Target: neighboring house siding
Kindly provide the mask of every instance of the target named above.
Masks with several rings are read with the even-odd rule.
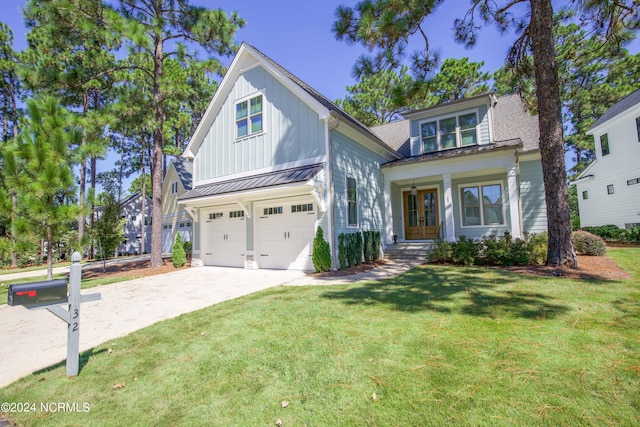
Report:
[[[206,136],[195,160],[194,175],[194,182],[197,182],[301,160],[318,157],[324,155],[324,125],[313,110],[260,66],[246,72],[239,77]],[[235,101],[260,92],[264,93],[263,110],[263,133],[238,139],[235,136]]]
[[[640,116],[640,107],[636,105],[634,109],[619,115],[604,123],[592,134],[595,139],[597,162],[584,173],[594,177],[586,178],[577,184],[580,219],[581,226],[595,226],[613,224],[623,229],[627,224],[640,223],[640,184],[627,185],[627,181],[640,178],[640,167],[638,161],[640,157],[640,143],[637,132],[635,118]],[[603,156],[600,144],[600,138],[603,134],[607,134],[610,154]],[[614,194],[608,194],[607,185],[613,185]],[[588,200],[583,200],[583,191],[588,191]]]
[[[455,233],[456,237],[464,236],[471,238],[482,238],[492,236],[501,235],[511,228],[509,209],[509,202],[507,180],[506,174],[494,174],[492,175],[483,175],[461,179],[452,179],[452,190],[454,202],[454,211]],[[467,227],[462,227],[460,187],[469,184],[497,183],[496,182],[500,183],[502,187],[502,199],[503,205],[504,225],[481,226]]]
[[[335,224],[335,232],[337,237],[340,233],[350,233],[358,231],[384,231],[383,203],[383,176],[379,165],[386,160],[335,130],[332,135],[333,165],[334,206]],[[348,226],[347,207],[347,180],[349,176],[356,178],[358,221],[357,227]]]
[[[523,217],[523,231],[530,233],[547,232],[546,207],[542,167],[539,160],[520,162],[520,188]]]
[[[119,253],[128,254],[138,254],[142,252],[150,252],[151,236],[151,225],[145,226],[145,242],[144,249],[141,248],[141,239],[137,238],[141,235],[142,226],[144,219],[142,212],[142,197],[137,197],[126,202],[121,208],[121,214],[126,220],[124,227],[124,236],[126,243],[120,245],[118,249]],[[151,199],[147,197],[145,204],[146,217],[151,217]]]

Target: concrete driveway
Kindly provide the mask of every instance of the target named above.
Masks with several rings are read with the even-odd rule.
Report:
[[[235,268],[211,267],[198,267],[108,285],[84,290],[81,294],[102,293],[102,300],[82,304],[80,316],[80,351],[85,351],[107,341],[127,334],[160,321],[271,287],[304,278],[305,274],[299,271],[273,270],[247,270]],[[26,375],[66,359],[67,328],[65,323],[45,309],[28,310],[23,307],[12,307],[0,305],[0,388],[5,386]]]

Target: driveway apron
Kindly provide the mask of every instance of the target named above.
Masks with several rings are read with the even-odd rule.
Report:
[[[160,321],[275,286],[291,282],[304,277],[304,272],[283,270],[248,270],[237,268],[211,267],[197,267],[83,290],[81,294],[101,293],[103,299],[82,304],[80,314],[80,352],[85,351],[109,340],[117,338]],[[26,375],[64,360],[66,356],[67,334],[66,324],[45,309],[28,310],[23,307],[12,307],[1,305],[0,313],[0,388],[5,386]]]

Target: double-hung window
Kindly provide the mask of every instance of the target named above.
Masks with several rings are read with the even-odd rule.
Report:
[[[422,151],[425,153],[462,147],[477,145],[478,141],[478,120],[476,112],[472,112],[459,115],[441,118],[436,120],[420,122],[420,135],[422,142]]]
[[[356,179],[352,177],[347,177],[347,200],[348,226],[358,226],[357,200]]]
[[[638,141],[640,142],[640,117],[636,117],[638,118],[635,118],[636,128]]]
[[[499,183],[489,183],[491,184],[469,185],[460,186],[462,226],[467,226],[500,225],[504,224],[504,214],[502,196],[502,185]]]
[[[178,192],[178,182],[176,181],[172,181],[171,184],[171,194],[177,194]]]
[[[608,134],[604,133],[606,134],[601,135],[600,138],[601,152],[603,157],[609,154],[610,154],[609,144],[608,139]]]
[[[242,138],[254,134],[261,133],[263,130],[263,95],[260,94],[235,103],[236,138]]]

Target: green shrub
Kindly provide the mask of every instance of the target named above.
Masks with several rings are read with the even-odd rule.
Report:
[[[374,231],[373,234],[373,251],[372,255],[373,257],[373,261],[377,261],[380,257],[381,251],[381,235],[380,231]]]
[[[318,226],[315,238],[314,238],[313,242],[312,259],[314,267],[317,272],[329,271],[331,268],[331,259],[330,246],[328,242],[324,240],[322,227]]]
[[[529,256],[529,264],[540,265],[545,264],[547,259],[548,245],[548,234],[545,232],[539,233],[531,234],[525,233],[525,239],[527,243],[528,250]]]
[[[192,242],[190,241],[186,241],[188,242],[183,242],[183,246],[188,259],[189,258],[192,256]]]
[[[580,230],[585,231],[600,237],[604,240],[609,241],[615,241],[619,240],[621,235],[624,232],[618,226],[611,224],[610,225],[583,227]]]
[[[362,233],[360,232],[356,232],[355,235],[355,264],[353,265],[359,265],[362,263],[363,251],[363,242]]]
[[[578,254],[593,256],[602,256],[606,254],[606,246],[604,240],[598,236],[585,231],[580,230],[572,233],[572,239],[574,248]]]
[[[456,264],[468,265],[472,265],[476,263],[479,254],[482,248],[482,244],[466,237],[467,236],[461,236],[457,242],[452,243],[452,262]]]
[[[447,263],[452,261],[452,244],[446,241],[442,240],[437,240],[429,256],[429,261],[433,263]]]
[[[363,239],[363,244],[364,262],[369,263],[373,261],[373,232],[369,231],[362,231]]]
[[[640,243],[640,227],[636,226],[632,226],[630,229],[626,229],[622,230],[621,231],[620,239],[623,240],[628,243]]]
[[[181,233],[177,233],[175,242],[173,246],[172,259],[173,264],[175,268],[180,268],[186,264],[186,252],[185,252],[181,236]]]
[[[511,238],[509,234],[508,236],[498,237],[490,237],[483,240],[483,259],[486,264],[495,265],[513,265],[511,253]]]
[[[345,270],[348,265],[348,257],[346,241],[346,235],[342,232],[338,237],[338,259],[340,266],[340,270]]]

